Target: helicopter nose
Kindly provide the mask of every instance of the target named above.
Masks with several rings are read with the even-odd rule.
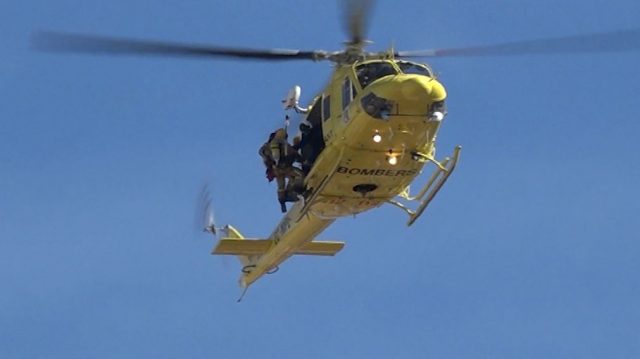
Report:
[[[433,78],[421,75],[405,74],[381,79],[367,88],[371,90],[361,98],[361,104],[366,113],[372,117],[378,119],[386,119],[392,111],[400,111],[405,114],[420,114],[425,112],[433,103],[442,102],[447,96],[444,86],[439,82]]]
[[[415,102],[421,102],[426,99],[430,102],[435,102],[444,100],[446,97],[446,91],[443,85],[435,79],[429,77],[416,75],[408,75],[407,77],[401,80],[400,94],[406,101]]]

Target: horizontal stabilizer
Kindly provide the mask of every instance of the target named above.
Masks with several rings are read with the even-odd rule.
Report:
[[[268,251],[274,243],[272,240],[258,239],[238,239],[224,238],[219,241],[211,254],[224,255],[242,255],[246,256],[255,255],[262,255]],[[297,255],[312,255],[333,256],[344,247],[344,242],[335,242],[324,241],[320,242],[310,242],[305,244],[294,253]]]
[[[298,249],[295,253],[297,255],[311,255],[332,256],[341,250],[344,246],[344,242],[323,241],[319,242],[313,242],[313,241],[305,244],[302,248]]]
[[[271,246],[273,242],[271,240],[257,239],[238,239],[224,238],[219,241],[211,254],[228,255],[256,255],[265,254]]]

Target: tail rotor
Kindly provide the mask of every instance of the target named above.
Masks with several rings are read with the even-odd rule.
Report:
[[[209,233],[216,238],[221,228],[216,226],[215,215],[212,202],[212,198],[210,190],[208,184],[204,184],[202,188],[198,199],[197,212],[197,222],[198,230],[204,232]]]

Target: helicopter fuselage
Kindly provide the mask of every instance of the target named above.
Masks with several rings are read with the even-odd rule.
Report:
[[[435,140],[443,118],[434,116],[435,111],[444,111],[445,89],[422,65],[391,60],[375,60],[337,68],[329,84],[312,104],[307,119],[314,126],[321,126],[324,141],[321,150],[305,180],[308,195],[293,206],[283,218],[268,239],[272,244],[267,252],[258,257],[241,279],[241,286],[247,287],[265,273],[275,268],[304,245],[310,242],[337,218],[357,214],[379,206],[402,194],[422,171],[427,159],[432,160],[435,150]],[[383,76],[366,77],[365,72],[380,70]],[[404,73],[400,64],[410,69],[420,73]],[[320,110],[313,111],[315,106],[321,106]]]

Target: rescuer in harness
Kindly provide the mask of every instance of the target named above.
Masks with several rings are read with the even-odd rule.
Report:
[[[302,170],[292,165],[296,162],[300,162],[300,156],[296,148],[290,145],[287,140],[287,132],[285,128],[281,128],[270,134],[269,140],[260,147],[259,153],[263,160],[266,170],[266,176],[270,183],[275,177],[278,188],[277,192],[280,205],[283,213],[287,212],[286,202],[294,202],[298,201],[298,194],[302,192],[303,182]]]

